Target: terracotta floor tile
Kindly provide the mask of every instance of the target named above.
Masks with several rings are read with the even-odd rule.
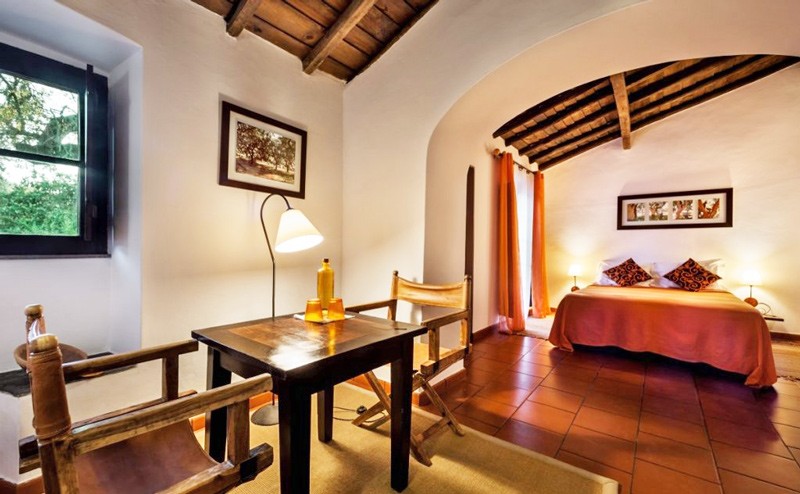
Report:
[[[467,367],[466,372],[466,379],[469,383],[474,385],[483,386],[493,381],[500,373],[488,371],[483,370],[471,367]]]
[[[582,396],[562,391],[544,386],[539,386],[529,395],[528,400],[533,401],[571,412],[576,413],[581,406],[583,400]]]
[[[747,476],[752,477],[787,488],[800,491],[800,468],[796,461],[765,453],[733,446],[718,442],[712,440],[712,448],[715,454],[719,468],[733,471]]]
[[[781,437],[775,430],[768,430],[752,427],[723,420],[709,417],[706,421],[707,430],[711,440],[722,442],[731,445],[749,449],[757,450],[791,459],[793,457],[786,447]]]
[[[551,374],[544,379],[540,385],[557,389],[574,394],[585,395],[591,386],[590,382],[578,380],[562,375]]]
[[[485,423],[471,417],[458,413],[458,411],[452,412],[460,424],[464,426],[484,433],[490,435],[495,435],[499,428]]]
[[[648,375],[645,380],[644,389],[645,394],[669,397],[671,399],[696,404],[700,401],[692,380],[688,384],[683,382],[660,377],[652,377]]]
[[[441,395],[441,398],[450,409],[452,411],[483,388],[467,381],[461,381],[447,386],[445,393]]]
[[[597,391],[615,395],[624,398],[637,401],[640,400],[643,393],[643,386],[636,384],[632,384],[598,376],[592,384],[591,391]]]
[[[794,382],[781,382],[779,381],[772,386],[780,394],[784,394],[792,396],[800,397],[800,385]]]
[[[488,357],[481,357],[470,361],[468,369],[472,369],[481,370],[490,372],[499,373],[507,369],[510,365],[510,363],[492,359]]]
[[[557,360],[561,360],[568,356],[570,352],[563,351],[555,347],[545,340],[543,343],[536,347],[532,349],[529,355],[532,353],[536,353],[550,357]]]
[[[560,450],[578,455],[628,473],[632,472],[633,466],[635,443],[577,426],[572,426],[569,431]]]
[[[564,358],[560,354],[558,355],[542,354],[537,351],[537,349],[533,349],[521,357],[522,361],[534,363],[547,366],[552,368],[558,364]]]
[[[796,492],[785,488],[723,469],[719,469],[719,473],[721,481],[725,494],[792,494]]]
[[[635,385],[639,387],[643,385],[645,377],[642,371],[635,371],[621,370],[608,367],[605,367],[599,370],[598,377]]]
[[[500,429],[495,435],[496,437],[551,457],[555,456],[561,445],[565,436],[548,430],[539,428],[510,418]]]
[[[541,378],[547,377],[553,369],[553,367],[523,360],[522,359],[509,367],[510,371],[521,373]]]
[[[519,388],[503,383],[499,383],[495,381],[482,388],[477,394],[477,396],[508,405],[516,407],[520,406],[526,399],[530,393],[530,390]]]
[[[713,456],[710,450],[693,446],[673,440],[644,432],[640,432],[637,441],[636,458],[642,460],[659,465],[713,482],[718,482],[716,467]]]
[[[635,440],[639,424],[638,420],[633,418],[604,411],[586,406],[583,406],[577,413],[573,424],[579,426],[630,441]]]
[[[562,362],[551,371],[551,374],[568,377],[576,380],[590,382],[594,380],[597,374],[597,370],[568,364],[567,362]]]
[[[790,452],[792,453],[796,461],[800,464],[800,448],[790,447],[789,448]]]
[[[639,400],[631,400],[611,394],[594,391],[591,391],[585,395],[583,406],[587,406],[626,416],[633,418],[638,418],[641,410],[641,405]]]
[[[510,351],[503,349],[498,345],[491,350],[482,352],[481,357],[509,364],[517,362],[525,352],[524,351],[514,350]]]
[[[695,379],[697,389],[702,394],[710,394],[720,396],[729,399],[734,399],[745,402],[754,403],[756,402],[753,389],[744,385],[743,382],[735,381],[727,379],[703,376]]]
[[[707,418],[715,418],[722,419],[741,424],[768,430],[772,430],[773,427],[763,408],[756,404],[747,404],[737,399],[731,399],[716,395],[713,396],[701,394],[700,398],[704,416]]]
[[[607,477],[617,481],[619,484],[619,494],[629,494],[631,491],[631,474],[574,454],[562,450],[556,456],[557,459],[564,462],[593,473]]]
[[[606,368],[611,369],[644,375],[646,371],[647,363],[642,359],[640,355],[630,353],[620,350],[614,355],[609,355],[604,366]]]
[[[795,396],[780,392],[776,392],[765,392],[757,396],[757,400],[759,404],[768,409],[777,408],[783,408],[798,411],[800,411],[800,396]]]
[[[683,402],[679,402],[665,397],[649,395],[645,394],[642,401],[642,410],[686,421],[701,425],[705,424],[701,407],[697,404],[692,404]]]
[[[798,411],[782,408],[774,408],[767,413],[771,421],[775,423],[800,427],[800,411]]]
[[[632,486],[633,492],[637,494],[671,494],[676,493],[699,494],[723,494],[720,484],[701,479],[649,462],[637,459],[635,463]]]
[[[541,383],[542,378],[527,374],[508,370],[502,373],[495,378],[492,383],[511,385],[518,388],[522,388],[530,391],[536,388]]]
[[[775,428],[782,439],[786,445],[791,447],[800,448],[800,427],[789,426],[782,424],[775,424]]]
[[[607,359],[600,355],[595,355],[584,353],[576,353],[574,352],[561,361],[570,365],[587,368],[588,369],[597,371],[606,363]]]
[[[639,427],[640,431],[646,432],[657,436],[664,437],[695,446],[707,449],[710,449],[710,444],[704,426],[648,412],[644,412],[641,414]]]
[[[494,401],[478,396],[473,396],[459,406],[456,411],[461,415],[464,415],[498,428],[516,411],[516,407]]]
[[[560,434],[566,434],[576,415],[570,412],[535,402],[525,401],[512,416],[513,419]]]

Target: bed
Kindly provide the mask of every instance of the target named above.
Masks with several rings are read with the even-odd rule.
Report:
[[[591,285],[564,297],[558,307],[548,340],[561,349],[573,351],[573,344],[593,346],[613,346],[636,352],[650,352],[688,362],[703,362],[720,369],[746,375],[745,385],[756,387],[771,386],[777,379],[769,332],[761,313],[729,292],[720,290],[705,290],[694,292],[677,289],[654,287],[626,287]]]

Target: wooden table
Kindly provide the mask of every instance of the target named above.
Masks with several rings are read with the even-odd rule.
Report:
[[[207,384],[209,389],[230,383],[232,372],[245,378],[269,372],[273,378],[273,390],[279,397],[280,480],[282,494],[308,493],[310,485],[310,396],[318,392],[318,439],[325,443],[332,440],[333,386],[385,364],[391,363],[391,487],[397,491],[405,489],[408,483],[413,353],[413,338],[426,332],[424,327],[361,315],[342,321],[320,324],[299,320],[289,315],[192,331],[192,337],[208,346]],[[226,412],[225,408],[211,412],[206,418],[206,449],[215,460],[223,460],[226,441]]]

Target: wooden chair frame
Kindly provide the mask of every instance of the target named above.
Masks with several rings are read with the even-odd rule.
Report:
[[[193,391],[178,393],[178,356],[197,350],[198,342],[191,340],[125,353],[63,364],[56,337],[45,332],[41,306],[26,306],[28,342],[28,358],[36,435],[19,440],[20,473],[41,467],[46,494],[80,493],[75,461],[77,457],[155,430],[162,430],[214,409],[227,407],[229,435],[226,461],[214,465],[162,491],[172,493],[208,493],[225,492],[245,481],[251,480],[274,461],[272,447],[264,443],[250,450],[249,443],[249,397],[272,389],[272,379],[270,375],[259,376],[197,394]],[[75,423],[71,423],[66,396],[65,376],[76,376],[107,371],[159,359],[162,363],[162,396],[158,399]]]
[[[463,436],[464,432],[457,420],[450,411],[429,381],[455,362],[465,359],[471,349],[471,278],[468,274],[461,282],[442,285],[418,283],[401,278],[394,270],[389,299],[350,307],[346,310],[353,312],[360,312],[388,307],[388,319],[396,320],[398,301],[404,301],[421,307],[434,307],[459,309],[454,312],[424,320],[420,323],[428,329],[428,359],[419,366],[413,377],[412,390],[421,389],[428,397],[439,412],[441,419],[421,433],[411,435],[411,453],[418,461],[428,466],[432,464],[430,456],[423,447],[423,442],[448,426],[459,436]],[[367,421],[382,411],[391,409],[391,398],[373,372],[373,370],[364,375],[380,401],[353,420],[354,425],[375,427],[389,420],[388,416],[369,423]],[[460,322],[460,343],[458,347],[442,352],[441,345],[441,327]]]

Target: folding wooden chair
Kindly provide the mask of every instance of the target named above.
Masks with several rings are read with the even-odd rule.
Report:
[[[388,318],[396,321],[397,305],[399,300],[423,307],[435,307],[456,309],[456,311],[425,320],[421,324],[428,328],[428,343],[415,343],[414,360],[415,371],[412,384],[412,390],[421,389],[436,408],[442,418],[434,424],[420,433],[411,434],[411,453],[419,462],[428,466],[432,464],[430,456],[423,447],[423,442],[447,426],[459,436],[464,436],[464,431],[429,381],[450,366],[463,359],[470,352],[471,288],[471,279],[467,275],[461,282],[442,285],[416,283],[397,276],[398,272],[394,271],[392,279],[390,299],[351,307],[346,310],[353,312],[360,312],[384,307],[388,307]],[[389,416],[373,421],[368,420],[383,411],[391,409],[391,399],[374,373],[370,371],[365,376],[376,395],[379,401],[353,421],[354,425],[376,427],[388,420]],[[454,348],[445,348],[440,345],[441,337],[440,328],[455,323],[460,323],[459,345]]]

